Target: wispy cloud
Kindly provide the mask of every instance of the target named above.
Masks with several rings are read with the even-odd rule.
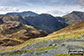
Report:
[[[84,6],[84,0],[78,0],[74,2],[76,3],[74,4],[80,4],[78,5]]]
[[[75,0],[73,0],[0,0],[0,5],[9,6],[17,6],[15,5],[20,6],[31,6],[31,4],[36,5],[46,5],[44,6],[49,5],[49,6],[52,5],[59,5],[63,4],[61,5],[65,4],[69,4],[72,3],[70,2]]]
[[[0,7],[0,11],[4,12],[5,11],[19,11],[19,9],[13,7],[1,6]]]
[[[54,15],[63,15],[70,12],[75,10],[80,11],[84,11],[84,7],[83,9],[84,4],[84,0],[0,0],[0,13],[10,12],[23,11],[27,10],[26,11],[28,10],[33,11],[39,13],[48,13]],[[82,6],[79,6],[80,5]]]
[[[0,14],[3,14],[7,12],[16,12],[20,10],[14,7],[2,6],[0,6]]]
[[[64,10],[64,12],[60,10],[56,9],[58,10],[53,10],[46,12],[56,16],[61,16],[67,14]]]
[[[48,10],[47,9],[47,13],[51,14],[55,16],[62,16],[72,12],[73,11],[84,11],[84,7],[73,5],[75,6],[72,5],[68,5],[70,6],[60,6],[53,8],[55,7],[50,7],[54,9]],[[50,9],[49,7],[48,9]]]

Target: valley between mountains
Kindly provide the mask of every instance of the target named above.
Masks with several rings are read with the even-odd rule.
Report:
[[[39,14],[29,11],[25,11],[23,12],[13,12],[2,15],[0,15],[0,55],[3,56],[64,56],[62,55],[67,56],[69,56],[68,52],[71,47],[74,48],[78,49],[80,48],[84,48],[84,12],[76,11],[74,11],[68,14],[61,17],[55,17],[49,14]]]

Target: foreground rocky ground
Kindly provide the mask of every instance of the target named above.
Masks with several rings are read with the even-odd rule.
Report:
[[[19,50],[15,50],[10,52],[2,53],[0,54],[3,56],[53,56],[53,55],[65,53],[68,54],[69,49],[70,47],[79,48],[83,48],[84,47],[83,43],[84,45],[84,40],[82,39],[68,39],[66,40],[63,39],[59,40],[50,40],[41,42],[28,46],[25,47]]]

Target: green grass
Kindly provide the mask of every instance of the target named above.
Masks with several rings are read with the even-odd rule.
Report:
[[[51,46],[49,46],[42,48],[34,49],[34,51],[42,51],[50,49],[54,49],[58,47],[53,46],[49,47]]]
[[[55,56],[83,56],[81,55],[75,55],[63,54],[59,54],[57,55],[52,55]]]
[[[2,55],[3,56],[9,56],[17,54],[28,53],[34,51],[44,51],[50,49],[56,49],[58,47],[53,46],[49,47],[51,46],[46,46],[48,47],[40,48],[32,49],[28,50],[30,49],[24,50],[17,51],[13,52],[10,52],[6,54]]]
[[[68,54],[59,54],[57,55],[52,55],[55,56],[71,56]]]
[[[81,55],[69,55],[72,56],[83,56]]]

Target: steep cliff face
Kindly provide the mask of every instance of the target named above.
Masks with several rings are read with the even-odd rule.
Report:
[[[48,14],[39,14],[41,15],[34,16],[30,16],[25,18],[25,21],[29,22],[27,24],[34,26],[35,28],[43,30],[49,33],[51,33],[58,30],[67,26],[67,24],[58,20],[58,18],[56,18]],[[61,17],[60,16],[60,18],[61,18]]]

